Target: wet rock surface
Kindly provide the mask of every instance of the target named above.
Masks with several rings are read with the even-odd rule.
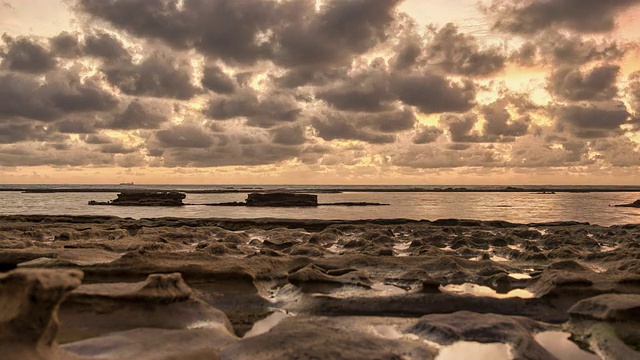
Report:
[[[0,216],[0,296],[3,305],[0,350],[10,349],[23,358],[203,359],[207,358],[340,359],[428,359],[461,342],[506,345],[514,359],[551,359],[551,352],[534,339],[543,331],[571,332],[571,340],[603,359],[632,359],[639,353],[640,225],[603,227],[570,222],[531,224],[449,219],[433,221],[388,220],[380,221],[336,221],[193,219],[122,219],[114,217]],[[259,324],[266,329],[252,329]]]

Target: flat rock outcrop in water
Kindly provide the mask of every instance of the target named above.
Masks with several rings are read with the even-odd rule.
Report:
[[[209,206],[236,206],[259,207],[307,207],[330,206],[383,206],[388,204],[365,202],[347,202],[325,203],[318,203],[317,195],[312,194],[292,193],[286,193],[274,192],[272,193],[250,193],[245,201],[246,202],[234,202],[207,204]]]
[[[313,207],[318,206],[317,195],[309,194],[287,193],[252,193],[247,195],[246,205],[250,207]]]
[[[638,359],[640,274],[640,224],[606,227],[570,222],[532,224],[450,219],[435,221],[388,220],[366,221],[335,221],[255,219],[122,219],[114,217],[32,216],[0,216],[0,270],[0,290],[2,311],[8,299],[52,299],[28,303],[12,317],[0,310],[3,340],[13,333],[13,342],[0,342],[0,358],[7,354],[40,354],[53,359],[75,356],[105,359],[387,359],[430,359],[463,341],[505,345],[517,359],[563,358],[536,340],[539,332],[564,330],[589,353],[576,348],[575,358]],[[55,304],[67,294],[58,311],[61,326],[49,328],[49,317],[55,320]],[[20,269],[33,266],[48,267],[52,270]],[[32,272],[48,280],[20,275]]]
[[[102,205],[125,206],[181,206],[185,205],[182,201],[187,196],[183,193],[171,191],[133,191],[131,192],[123,192],[118,194],[116,199],[107,202],[89,201],[89,205]]]
[[[615,207],[627,207],[636,208],[640,208],[640,199],[632,203],[628,204],[615,205]]]

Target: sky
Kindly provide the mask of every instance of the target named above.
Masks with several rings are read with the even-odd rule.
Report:
[[[640,184],[640,0],[54,0],[0,0],[0,184],[34,183],[263,184]]]

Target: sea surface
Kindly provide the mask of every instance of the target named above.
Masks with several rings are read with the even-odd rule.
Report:
[[[615,207],[611,205],[630,203],[640,198],[640,192],[637,188],[611,187],[621,192],[588,192],[590,187],[575,187],[547,186],[546,190],[578,189],[585,192],[570,193],[540,194],[525,192],[410,192],[417,187],[405,186],[364,187],[306,186],[216,186],[154,185],[145,188],[191,191],[206,190],[229,190],[254,191],[283,189],[318,193],[318,203],[347,202],[369,202],[386,203],[390,206],[374,206],[360,207],[332,206],[312,208],[277,208],[215,207],[200,205],[180,207],[138,207],[88,206],[89,200],[106,201],[117,198],[114,189],[144,189],[144,186],[82,185],[15,185],[15,189],[78,189],[96,191],[108,188],[110,192],[26,193],[19,191],[0,191],[0,215],[30,214],[51,215],[107,215],[136,218],[171,217],[202,218],[270,218],[343,220],[404,218],[432,220],[450,218],[485,220],[503,220],[516,223],[559,221],[578,221],[605,226],[640,223],[640,209]],[[240,201],[245,201],[247,193],[188,193],[184,203],[199,204]],[[467,186],[472,190],[488,190],[503,189],[504,187]],[[0,185],[0,190],[10,190],[13,185]],[[435,187],[419,187],[424,190]],[[540,185],[530,188],[541,189]],[[358,189],[357,193],[348,189]],[[335,193],[336,189],[344,192]]]

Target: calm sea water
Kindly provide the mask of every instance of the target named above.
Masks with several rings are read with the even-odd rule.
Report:
[[[318,193],[319,203],[340,202],[372,202],[387,203],[391,206],[369,207],[268,208],[188,206],[179,208],[88,206],[88,200],[108,201],[117,197],[115,192],[79,193],[26,193],[9,191],[0,193],[0,214],[95,215],[108,215],[137,218],[149,217],[240,218],[336,219],[383,219],[393,218],[424,219],[459,218],[483,220],[502,220],[519,223],[572,220],[607,226],[618,224],[640,223],[640,209],[611,207],[611,205],[632,202],[640,198],[640,191],[619,192],[559,193],[551,195],[524,193],[477,192],[364,192]],[[186,203],[197,204],[238,201],[244,201],[246,193],[224,193],[220,194],[187,194]],[[172,189],[207,189],[226,188],[220,186],[173,186]],[[319,190],[326,190],[331,187],[313,187]],[[397,187],[404,190],[409,187]]]

